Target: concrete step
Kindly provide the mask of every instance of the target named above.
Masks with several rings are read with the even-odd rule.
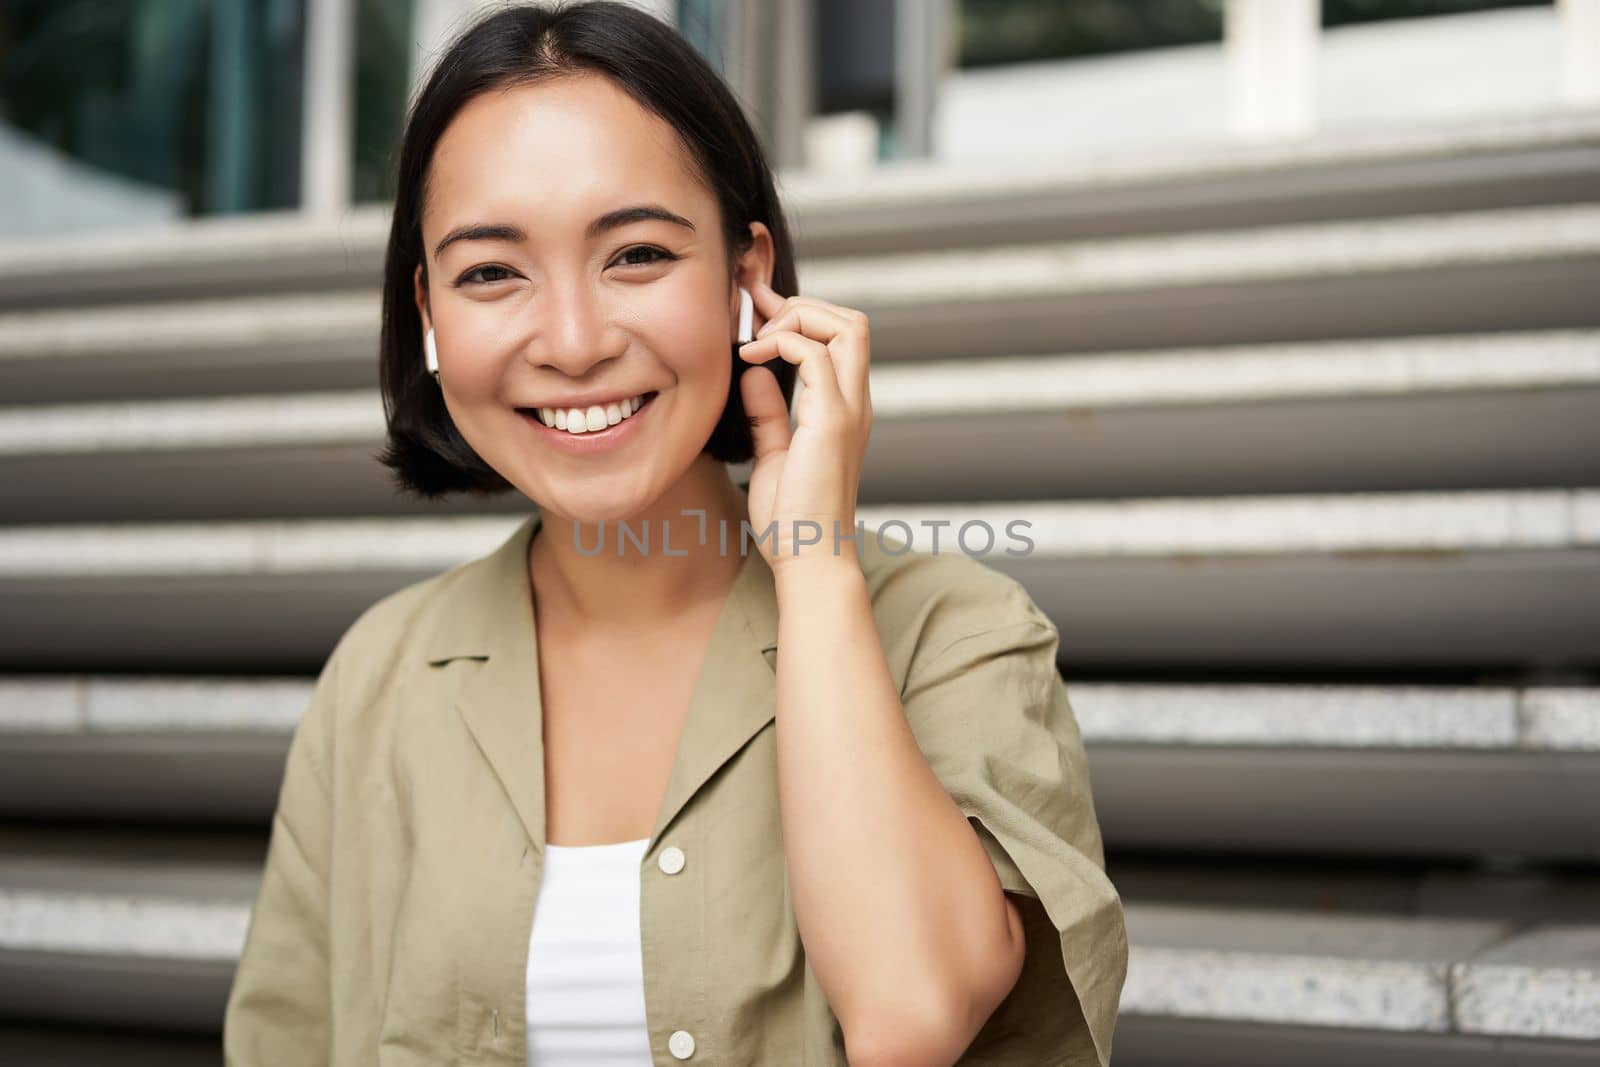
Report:
[[[1537,924],[1529,928],[1492,920],[1413,918],[1364,915],[1128,904],[1130,961],[1118,1029],[1118,1056],[1134,1064],[1256,1062],[1267,1048],[1284,1063],[1345,1064],[1357,1053],[1365,1063],[1570,1064],[1590,1063],[1600,1046],[1600,925]]]
[[[258,884],[266,846],[260,833],[162,833],[73,829],[43,830],[0,827],[0,995],[9,1021],[163,1028],[217,1032]]]
[[[1111,848],[1264,851],[1277,853],[1494,858],[1497,862],[1592,859],[1600,848],[1600,689],[1577,686],[1413,686],[1107,683],[1069,680],[1068,690],[1090,757],[1099,820]],[[291,733],[310,697],[309,677],[60,676],[0,679],[0,817],[259,824],[270,818]]]
[[[981,166],[899,161],[857,175],[784,174],[781,192],[807,255],[846,255],[1255,226],[1592,200],[1600,172],[1600,123],[1593,113],[1576,113],[1495,121],[1324,133],[1292,141],[1087,153],[1057,162],[1006,160]]]
[[[121,399],[292,393],[312,389],[373,388],[376,382],[380,303],[373,285],[346,290],[252,296],[233,299],[188,299],[140,305],[0,312],[0,379],[10,403],[25,404]]]
[[[1065,634],[1062,661],[1073,669],[1158,665],[1168,668],[1353,667],[1470,671],[1593,670],[1600,622],[1600,488],[1563,490],[1264,496],[864,507],[857,518],[890,549],[902,544],[930,552],[963,551],[1023,582]],[[388,592],[494,549],[523,518],[510,514],[418,518],[30,526],[0,528],[0,592],[11,609],[0,622],[0,669],[132,671],[301,671],[313,667],[357,614]]]
[[[972,358],[1000,352],[1016,355],[1600,326],[1600,306],[1582,295],[1600,288],[1600,204],[1593,203],[1070,242],[1018,244],[904,254],[806,259],[800,266],[805,292],[870,314],[874,362]],[[376,290],[364,287],[333,292],[0,313],[0,385],[10,404],[257,393],[373,385],[379,309]]]
[[[1137,494],[1442,489],[1580,484],[1592,475],[1600,448],[1600,331],[1544,331],[1165,351],[1009,357],[875,366],[872,376],[875,421],[861,497],[869,502],[990,500]],[[0,481],[29,488],[0,502],[0,521],[15,523],[417,513],[431,508],[395,492],[387,471],[372,460],[385,439],[381,400],[373,389],[328,392],[48,404],[0,408]]]
[[[1377,1037],[1443,1038],[1485,1051],[1502,1039],[1536,1040],[1556,1054],[1591,1053],[1600,1033],[1600,926],[1355,912],[1336,909],[1227,908],[1128,901],[1130,961],[1119,1026],[1137,1030],[1137,1019],[1229,1022],[1275,1028],[1317,1027]],[[136,1018],[151,1026],[220,1028],[231,966],[244,940],[258,867],[222,846],[207,858],[202,840],[133,850],[108,837],[103,851],[87,833],[50,844],[48,831],[12,831],[0,835],[0,987],[14,1019],[105,1025]]]
[[[1091,154],[1069,162],[1044,164],[1013,161],[979,168],[899,162],[866,174],[822,175],[786,171],[777,176],[800,255],[811,257],[953,248],[1039,240],[1062,240],[1574,202],[1592,199],[1600,164],[1600,120],[1578,112],[1407,129],[1330,132],[1293,142]],[[285,211],[113,232],[6,241],[0,245],[0,308],[37,308],[219,296],[370,288],[379,283],[391,216],[390,204],[351,209],[333,226]]]
[[[114,1064],[129,1067],[215,1067],[219,1057],[219,1034],[215,1031],[164,1031],[142,1026],[109,1027],[35,1023],[0,1023],[0,1062],[38,1067],[81,1067],[85,1064]]]
[[[1600,286],[1600,205],[1583,204],[1048,244],[1021,244],[896,256],[880,255],[808,261],[802,273],[809,294],[858,308],[872,317],[875,360],[962,358],[997,349],[1020,354],[1112,348],[1168,347],[1593,326],[1600,312],[1580,294]]]
[[[1067,688],[1089,751],[1099,821],[1108,842],[1122,848],[1415,857],[1494,857],[1501,863],[1534,859],[1591,862],[1600,854],[1600,690],[1578,686],[1418,686],[1241,684],[1164,685],[1073,681]]]
[[[1584,926],[1600,918],[1595,902],[1600,893],[1600,871],[1575,865],[1518,863],[1506,856],[1464,860],[1425,856],[1382,857],[1327,850],[1319,854],[1128,849],[1113,841],[1107,848],[1108,870],[1124,899],[1142,904],[1273,911],[1330,911],[1334,913],[1460,919],[1492,919],[1521,927],[1541,923]]]
[[[1416,1067],[1423,1064],[1459,1067],[1588,1067],[1594,1056],[1593,1042],[1441,1033],[1418,1033],[1309,1025],[1304,1026],[1128,1014],[1118,1020],[1114,1061],[1118,1067],[1279,1067],[1290,1062],[1298,1067]]]
[[[871,376],[875,424],[861,491],[865,501],[943,501],[1261,492],[1333,492],[1569,485],[1590,481],[1600,449],[1600,332],[1538,331],[1035,356],[876,365]]]
[[[281,780],[290,736],[310,698],[312,677],[96,676],[59,675],[0,678],[0,818],[26,817],[261,825],[270,820]],[[91,791],[80,787],[85,780],[96,783]]]
[[[1599,959],[1582,962],[1592,953],[1555,952],[1550,930],[1537,927],[1520,933],[1514,925],[1489,919],[1428,919],[1329,914],[1324,911],[1280,912],[1131,903],[1127,906],[1131,959],[1121,1010],[1137,1015],[1176,1015],[1250,1021],[1431,1032],[1499,1033],[1508,1036],[1559,1036],[1577,1039],[1600,1038],[1600,1024],[1558,1002],[1549,1017],[1512,1027],[1507,1019],[1491,1019],[1486,1006],[1469,999],[1478,959],[1501,960],[1512,945],[1568,969],[1569,990],[1600,997],[1600,987],[1587,988],[1597,976],[1587,973]],[[1600,930],[1580,927],[1556,927],[1581,943]]]
[[[1593,670],[1600,611],[1591,606],[1600,592],[1599,496],[1591,489],[1425,493],[1279,494],[1201,498],[868,507],[857,514],[871,528],[931,551],[937,529],[946,552],[958,544],[1021,581],[1062,630],[1062,662],[1073,669],[1118,670],[1136,664],[1176,671],[1284,667],[1297,670],[1434,669],[1456,672]]]

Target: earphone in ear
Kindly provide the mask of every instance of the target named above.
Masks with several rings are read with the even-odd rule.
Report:
[[[426,368],[438,381],[439,371],[439,363],[436,342],[433,328],[430,327],[426,333],[424,343]]]
[[[738,343],[745,343],[753,340],[753,301],[751,295],[747,289],[741,286],[739,289],[740,295],[739,325],[737,337]]]

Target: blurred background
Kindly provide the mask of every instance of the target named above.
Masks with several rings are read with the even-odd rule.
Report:
[[[771,149],[798,238],[802,290],[870,313],[876,413],[860,517],[923,520],[1030,520],[1033,555],[982,557],[1025,582],[1062,631],[1061,666],[1087,745],[1109,870],[1127,905],[1132,958],[1114,1048],[1119,1065],[1600,1063],[1600,0],[659,0],[641,5],[674,22],[734,85]],[[222,1011],[253,900],[287,745],[323,659],[350,620],[384,593],[491,550],[528,511],[524,497],[432,507],[397,496],[373,456],[384,435],[374,361],[393,154],[411,93],[443,43],[484,5],[468,0],[0,0],[0,983],[0,1063],[218,1063]]]

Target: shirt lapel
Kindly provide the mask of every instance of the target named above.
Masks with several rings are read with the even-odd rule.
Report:
[[[751,544],[714,629],[699,676],[651,841],[650,849],[680,811],[713,774],[775,717],[776,651],[778,644],[778,608],[773,575],[765,559]]]
[[[545,842],[545,777],[537,635],[527,561],[529,545],[541,522],[537,513],[525,519],[498,549],[457,569],[444,592],[435,627],[426,642],[428,663],[436,669],[457,658],[473,661],[456,697],[455,708],[499,781],[533,845],[542,855]],[[654,844],[706,781],[774,718],[778,617],[775,587],[769,564],[751,545],[716,623],[700,672],[648,849]]]

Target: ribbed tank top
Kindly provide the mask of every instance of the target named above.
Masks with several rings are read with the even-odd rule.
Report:
[[[649,1067],[652,1063],[645,1013],[640,932],[640,868],[649,838],[590,846],[560,846],[547,843],[530,938],[526,983],[527,1067]]]

